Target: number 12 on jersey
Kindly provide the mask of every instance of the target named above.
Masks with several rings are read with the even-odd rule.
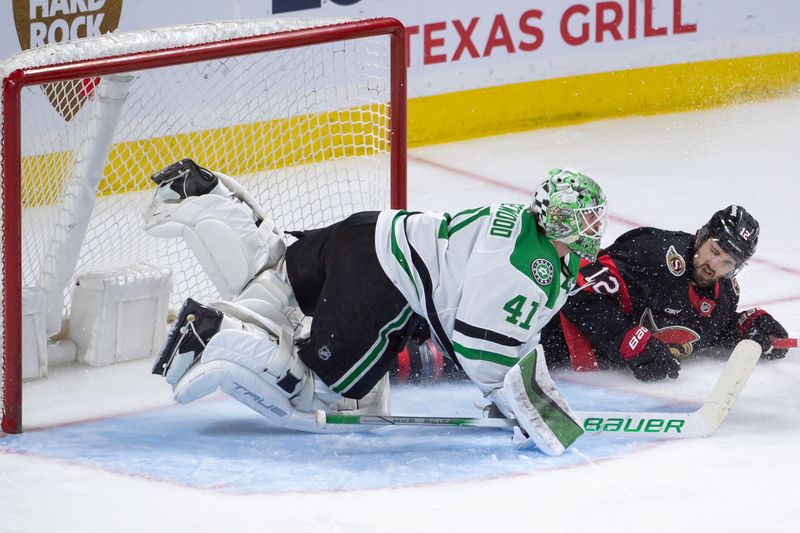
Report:
[[[518,295],[513,298],[504,304],[503,310],[510,314],[504,319],[510,323],[514,324],[525,330],[530,329],[531,322],[538,308],[538,304],[533,300],[528,306],[527,297]],[[525,318],[521,323],[520,318],[524,316]]]

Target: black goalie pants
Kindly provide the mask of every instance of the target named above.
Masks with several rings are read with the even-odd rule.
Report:
[[[375,251],[375,230],[379,212],[360,212],[326,228],[290,233],[299,239],[289,246],[286,255],[287,274],[303,314],[313,317],[310,337],[298,343],[298,352],[302,361],[334,391],[350,398],[361,399],[386,374],[404,343],[406,334],[413,312],[404,297],[384,273]]]

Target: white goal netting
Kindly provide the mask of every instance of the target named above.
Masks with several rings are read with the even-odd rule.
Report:
[[[152,57],[153,51],[189,47],[175,66],[132,62],[112,75],[91,75],[91,66],[77,69],[74,79],[25,86],[20,93],[20,176],[6,175],[8,166],[3,166],[3,196],[5,200],[8,180],[20,180],[22,291],[37,291],[48,303],[48,335],[69,316],[72,287],[78,274],[138,264],[172,269],[173,287],[169,305],[176,310],[187,296],[206,301],[217,294],[182,240],[153,239],[141,231],[141,214],[151,199],[153,184],[148,178],[156,171],[186,156],[207,168],[231,175],[247,187],[281,229],[304,229],[326,225],[356,211],[388,208],[390,200],[390,125],[391,93],[390,35],[352,37],[276,50],[249,52],[210,60],[190,47],[206,43],[235,43],[242,38],[303,30],[311,25],[325,28],[338,21],[265,20],[217,23],[119,33],[28,51],[0,63],[0,72],[4,79],[16,70],[120,56]],[[3,159],[15,156],[4,137]],[[6,307],[6,279],[1,279],[5,313],[13,312]],[[4,264],[14,258],[3,256]]]

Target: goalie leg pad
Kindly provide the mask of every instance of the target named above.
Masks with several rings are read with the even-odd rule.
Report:
[[[515,432],[514,444],[520,449],[528,446],[531,440],[542,452],[552,456],[559,456],[584,433],[579,421],[558,390],[549,374],[541,346],[539,345],[509,370],[504,379],[502,394],[522,429],[527,435]]]
[[[314,379],[310,371],[294,353],[291,342],[279,344],[265,335],[261,336],[248,331],[227,330],[220,332],[212,338],[207,346],[202,358],[203,363],[218,360],[225,360],[233,362],[256,373],[282,391],[291,401],[306,404],[306,390],[313,395]]]
[[[232,363],[255,374],[263,381],[281,394],[294,405],[303,410],[311,410],[316,407],[314,393],[314,378],[310,371],[294,353],[291,341],[281,344],[275,341],[261,329],[245,323],[238,329],[222,330],[212,337],[206,346],[199,363],[191,369],[179,380],[174,388],[175,399],[183,404],[211,393],[221,384],[217,361],[224,361]]]
[[[294,307],[298,307],[293,290],[286,277],[285,268],[285,263],[281,263],[278,267],[263,271],[255,277],[245,286],[237,300],[255,299],[268,302],[279,308]]]
[[[315,419],[313,413],[296,409],[286,396],[284,392],[263,379],[261,375],[225,361],[218,361],[221,365],[229,367],[222,378],[220,385],[222,390],[228,395],[257,412],[267,419],[272,425],[294,429],[314,431],[316,427]]]
[[[389,375],[385,374],[367,394],[357,401],[357,412],[353,414],[366,415],[389,415],[391,411]]]
[[[277,265],[284,254],[286,246],[271,220],[258,217],[249,205],[233,197],[212,193],[178,199],[166,199],[159,195],[159,188],[150,207],[145,214],[144,230],[152,236],[167,238],[183,237],[224,300],[236,296],[254,276],[263,270]]]
[[[247,284],[234,302],[272,320],[281,323],[287,323],[293,330],[297,327],[303,315],[299,312],[292,288],[282,276],[282,268],[264,270]]]
[[[300,385],[306,375],[310,373],[294,351],[293,330],[285,316],[275,310],[276,320],[259,314],[242,305],[233,302],[219,301],[206,306],[188,298],[182,307],[154,364],[152,372],[164,376],[174,389],[177,383],[197,361],[208,362],[220,357],[217,353],[226,350],[232,355],[240,354],[234,361],[257,372],[264,372],[273,378],[291,396],[298,395],[298,401],[309,396],[300,394]]]
[[[317,425],[314,413],[296,409],[291,403],[285,392],[263,378],[260,374],[229,360],[217,359],[194,367],[180,382],[175,391],[175,399],[181,403],[188,403],[214,392],[218,388],[236,400],[252,409],[267,419],[270,425],[306,431],[323,431]]]
[[[341,432],[366,430],[366,427],[351,428],[344,426],[338,427],[318,426],[315,410],[328,408],[314,396],[314,377],[303,365],[304,373],[298,381],[293,373],[299,369],[295,367],[280,380],[272,375],[272,363],[281,358],[277,345],[271,340],[258,337],[246,332],[222,331],[209,341],[200,363],[190,369],[180,380],[174,390],[174,398],[180,403],[188,403],[212,393],[218,388],[233,398],[262,415],[274,426],[310,432]]]

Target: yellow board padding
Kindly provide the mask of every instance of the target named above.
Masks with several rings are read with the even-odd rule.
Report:
[[[707,61],[592,74],[464,91],[412,99],[408,105],[410,147],[541,128],[566,125],[600,119],[694,110],[781,96],[800,85],[800,52],[761,56]]]
[[[185,156],[210,169],[235,176],[349,157],[362,156],[389,151],[388,104],[373,104],[349,109],[206,130],[121,143],[113,145],[98,188],[98,196],[143,190],[153,187],[149,178],[153,173]],[[23,172],[22,203],[25,207],[51,204],[73,173],[75,154],[71,151],[24,157],[22,164]]]
[[[600,119],[693,110],[780,96],[800,85],[800,52],[680,64],[592,74],[464,91],[410,99],[408,103],[408,145],[415,146],[577,123]],[[180,158],[189,157],[206,167],[235,176],[334,159],[388,151],[388,108],[384,103],[335,111],[120,143],[113,146],[98,191],[99,195],[144,190],[152,186],[148,176]],[[71,174],[74,164],[72,153],[60,152],[23,158],[22,202],[25,207],[51,204]]]

